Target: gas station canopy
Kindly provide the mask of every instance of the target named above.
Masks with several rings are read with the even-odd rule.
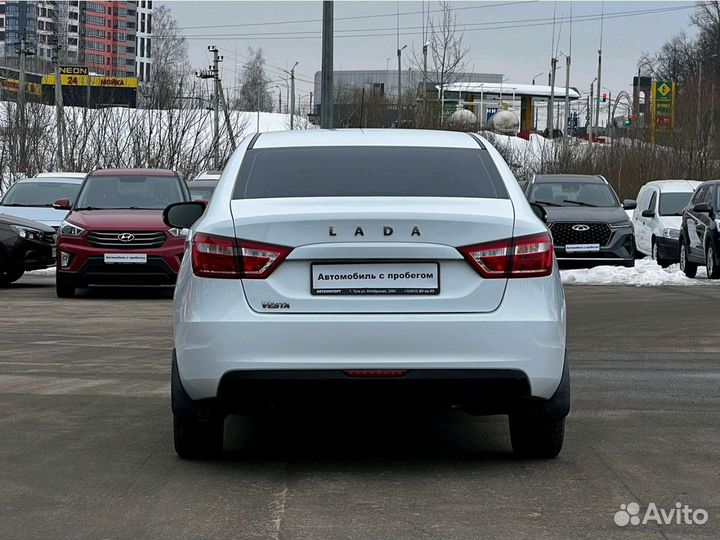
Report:
[[[445,94],[460,93],[483,94],[487,97],[512,95],[518,98],[526,97],[535,98],[550,98],[552,87],[545,85],[517,84],[499,83],[466,82],[460,82],[449,84],[444,87]],[[554,86],[554,97],[565,99],[565,87]],[[569,99],[574,101],[581,98],[580,92],[574,88],[570,88],[568,94]],[[440,91],[440,86],[435,87]]]

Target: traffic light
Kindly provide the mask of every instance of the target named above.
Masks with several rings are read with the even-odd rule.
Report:
[[[602,93],[601,102],[603,103],[607,102],[608,96],[607,98],[607,93]]]
[[[624,123],[626,127],[632,125],[633,116],[631,115],[627,117],[626,118]]]

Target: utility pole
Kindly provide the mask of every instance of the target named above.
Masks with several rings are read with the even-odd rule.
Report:
[[[602,55],[602,51],[600,48],[598,51],[598,64],[597,87],[597,97],[595,115],[595,122],[594,124],[599,133],[599,126],[601,95],[601,71]]]
[[[295,77],[294,73],[295,67],[299,64],[296,61],[294,65],[290,71],[282,70],[290,75],[290,130],[294,129],[295,103]]]
[[[237,146],[235,137],[231,122],[227,103],[224,95],[224,91],[221,84],[220,86],[220,95],[221,105],[223,109],[225,121],[228,131],[233,151],[236,147]]]
[[[18,107],[16,116],[19,138],[20,169],[24,172],[26,168],[26,138],[27,134],[26,123],[26,57],[35,53],[28,48],[24,33],[20,38],[19,47],[16,51],[19,55],[19,84],[17,100]]]
[[[398,107],[397,128],[401,127],[402,117],[402,96],[401,73],[401,56],[402,52],[407,46],[406,44],[401,48],[397,48],[398,72]]]
[[[62,46],[56,36],[55,38],[56,42],[53,48],[53,55],[52,60],[54,64],[55,80],[55,86],[56,126],[57,149],[56,160],[56,171],[63,171],[64,129],[64,115],[63,104],[62,85],[60,69],[60,53]]]
[[[428,47],[430,44],[430,42],[426,42],[423,46],[423,104],[426,100],[427,80],[427,59]]]
[[[594,79],[590,86],[590,93],[588,99],[588,118],[587,125],[588,141],[592,143],[593,123],[593,114],[594,92],[594,83],[596,79]]]
[[[563,152],[567,151],[569,133],[570,119],[570,104],[569,99],[570,79],[571,57],[566,55],[566,70],[565,93],[565,126],[563,140]]]
[[[280,87],[279,86],[275,86],[278,91],[278,113],[282,113],[282,92]]]
[[[550,97],[548,109],[548,120],[547,118],[548,134],[549,138],[552,139],[554,134],[553,131],[554,127],[553,124],[553,112],[555,95],[554,93],[556,76],[557,58],[553,57],[551,60],[550,85],[551,88],[550,93]]]
[[[214,45],[210,45],[207,50],[213,53],[213,63],[208,70],[202,70],[196,73],[197,77],[203,79],[213,79],[214,83],[213,108],[214,112],[213,133],[213,153],[214,167],[219,170],[220,169],[219,144],[219,116],[220,94],[221,90],[219,73],[219,63],[223,61],[223,56],[219,56],[219,50]]]
[[[333,21],[334,3],[330,0],[323,0],[323,7],[322,47],[321,104],[321,128],[328,129],[333,129],[333,108],[334,102],[333,79]]]

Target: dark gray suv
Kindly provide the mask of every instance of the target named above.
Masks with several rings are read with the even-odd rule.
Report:
[[[626,200],[621,204],[615,192],[603,176],[562,174],[564,175],[536,175],[524,188],[529,201],[543,206],[548,211],[547,224],[553,236],[556,258],[561,268],[588,267],[603,265],[620,265],[630,267],[634,266],[635,250],[632,224],[625,210],[635,209],[635,200]]]

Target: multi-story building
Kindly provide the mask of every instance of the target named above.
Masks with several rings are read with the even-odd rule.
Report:
[[[81,3],[80,8],[81,35],[80,40],[80,63],[86,65],[91,71],[102,75],[135,76],[134,63],[134,55],[128,56],[127,46],[128,26],[128,1],[112,0],[103,1],[90,1]],[[132,65],[128,65],[128,60],[133,60]]]
[[[23,37],[29,45],[34,45],[36,39],[37,27],[37,2],[33,1],[28,1],[8,0],[0,3],[4,15],[0,19],[4,31],[2,51],[2,56],[8,58],[17,58],[19,46]]]
[[[151,75],[152,39],[152,0],[101,0],[91,1],[69,0],[38,0],[34,1],[0,0],[0,62],[10,67],[17,67],[17,51],[22,37],[32,55],[28,57],[27,69],[39,72],[50,72],[57,45],[59,58],[62,64],[78,64],[87,66],[93,73],[116,76],[136,76],[142,81],[148,81]]]
[[[137,6],[137,26],[135,50],[135,72],[140,82],[148,82],[151,80],[152,50],[152,16],[153,4],[152,0],[140,0],[136,2]]]

